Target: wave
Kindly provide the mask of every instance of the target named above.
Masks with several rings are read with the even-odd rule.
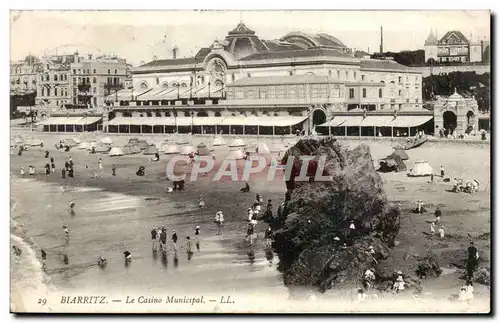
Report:
[[[15,200],[11,198],[11,231],[10,240],[11,250],[10,273],[11,303],[11,310],[15,312],[22,312],[25,307],[24,304],[27,298],[31,295],[46,295],[49,290],[55,290],[48,278],[44,273],[42,263],[36,258],[36,244],[26,235],[26,231],[21,224],[13,219],[18,210],[18,204]],[[18,255],[12,251],[12,246],[16,246],[20,251]]]

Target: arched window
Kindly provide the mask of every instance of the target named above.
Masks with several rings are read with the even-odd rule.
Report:
[[[168,82],[163,82],[161,86],[164,88],[168,88]]]
[[[276,112],[275,111],[273,115],[276,117],[280,116],[278,115],[280,114]]]
[[[144,117],[144,115],[142,113],[138,116],[140,117]]]
[[[197,113],[197,117],[208,117],[208,114],[206,112],[202,111]]]
[[[155,112],[155,116],[158,117],[162,117],[161,113],[159,112]]]
[[[236,116],[236,114],[234,112],[230,115],[232,116]]]
[[[219,112],[215,112],[215,117],[221,117],[221,113]]]
[[[172,87],[178,87],[179,85],[180,84],[176,82],[172,82],[171,86],[172,84]]]
[[[148,112],[146,113],[147,117],[152,117],[152,113],[150,112]]]
[[[156,85],[159,85],[159,79],[157,76],[156,81]],[[115,72],[115,74],[116,74],[116,73]]]
[[[171,113],[167,111],[166,113],[165,111],[165,117],[170,117],[171,115]]]
[[[190,117],[191,116],[190,111],[189,113],[188,111],[184,113],[185,117]]]
[[[54,81],[58,81],[58,79],[57,74],[54,74]]]
[[[182,83],[181,86],[182,87],[187,87],[187,84],[186,83]]]
[[[146,82],[143,82],[140,84],[140,88],[143,89],[148,89],[148,84]]]

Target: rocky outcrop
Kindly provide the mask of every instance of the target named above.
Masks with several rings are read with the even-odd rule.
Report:
[[[377,265],[378,261],[388,257],[395,238],[399,231],[399,209],[389,207],[380,176],[375,170],[368,145],[361,145],[351,151],[334,139],[329,138],[320,140],[309,139],[301,140],[287,151],[282,162],[287,162],[293,157],[292,177],[286,182],[287,188],[286,202],[281,212],[281,217],[272,224],[276,229],[274,248],[280,259],[279,268],[283,274],[285,284],[289,286],[316,286],[322,291],[347,281],[358,282],[366,269]],[[302,165],[300,158],[303,154],[314,158],[307,169],[307,176],[314,176],[318,171],[324,176],[331,176],[329,181],[296,181]],[[323,169],[317,170],[321,164],[321,155],[326,157]],[[355,227],[354,231],[349,229],[352,220]]]

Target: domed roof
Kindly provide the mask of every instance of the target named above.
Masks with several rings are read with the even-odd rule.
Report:
[[[305,49],[314,47],[339,48],[346,48],[346,46],[337,38],[326,33],[310,34],[302,32],[291,32],[286,35],[279,40],[284,41],[300,46]]]
[[[255,33],[255,31],[254,31],[249,28],[242,22],[240,22],[234,29],[228,32],[229,35],[254,35]]]
[[[455,87],[455,92],[447,99],[454,100],[459,100],[463,99],[463,95],[462,97],[461,95],[457,93],[457,89]]]
[[[225,44],[224,49],[234,55],[238,59],[248,56],[252,54],[260,52],[269,50],[265,44],[256,36],[254,31],[248,28],[244,23],[240,22],[235,29],[229,31],[225,39]]]

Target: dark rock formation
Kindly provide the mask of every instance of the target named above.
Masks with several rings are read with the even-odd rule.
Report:
[[[489,268],[487,268],[483,267],[474,272],[473,279],[474,282],[480,283],[485,285],[490,286],[490,272]]]
[[[276,229],[274,248],[280,259],[279,270],[283,272],[284,281],[287,286],[315,286],[322,291],[345,282],[359,282],[365,270],[376,265],[378,260],[388,258],[390,247],[394,246],[394,240],[399,231],[399,209],[389,207],[382,185],[381,177],[374,169],[369,147],[363,144],[350,151],[333,138],[319,140],[309,139],[301,140],[284,155],[283,163],[294,157],[290,180],[286,181],[287,191],[285,204],[278,219],[274,219],[273,225]],[[307,168],[307,176],[314,176],[318,167],[322,165],[321,156],[325,156],[322,176],[332,176],[328,181],[296,181],[302,165],[300,157],[306,155],[314,158]],[[348,229],[352,220],[355,226],[355,230]],[[374,253],[369,251],[372,245]]]
[[[417,268],[415,272],[419,278],[426,278],[437,277],[441,275],[442,271],[440,267],[438,262],[432,257],[425,257],[418,263]]]

